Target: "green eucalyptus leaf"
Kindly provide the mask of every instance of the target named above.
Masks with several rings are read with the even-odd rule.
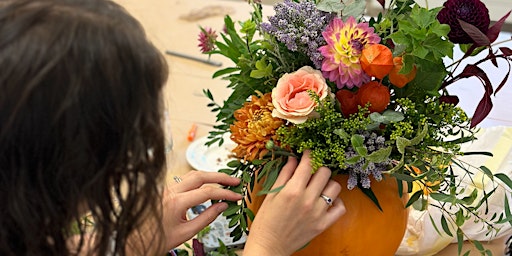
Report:
[[[443,229],[443,230],[447,235],[452,236],[453,236],[447,221],[445,216],[443,214],[441,217],[441,225]]]
[[[437,226],[436,221],[435,222],[431,214],[428,214],[430,220],[432,225],[433,226],[435,230],[438,235],[442,236],[441,232],[440,231]]]
[[[399,112],[392,110],[385,110],[382,114],[383,117],[385,121],[384,123],[387,124],[401,121],[405,118],[403,114]]]
[[[354,156],[350,158],[346,159],[345,163],[346,161],[346,163],[351,165],[355,164],[360,161],[362,157],[359,155],[355,155],[357,156]]]
[[[350,137],[348,133],[343,129],[336,129],[332,132],[335,134],[339,136],[343,139],[349,139]]]
[[[402,137],[398,137],[396,140],[396,143],[397,149],[401,154],[405,154],[405,148],[412,145],[410,144],[412,144],[410,140]]]
[[[405,207],[406,207],[406,208],[410,206],[414,203],[419,200],[423,193],[423,191],[421,190],[419,190],[415,192],[410,198],[407,203]]]
[[[384,123],[385,119],[384,116],[377,112],[374,112],[369,115],[369,116],[372,121],[379,123]]]
[[[412,182],[417,180],[419,179],[410,175],[398,173],[393,173],[392,176],[399,180],[405,181],[408,182]]]
[[[438,193],[431,193],[430,196],[433,199],[441,202],[452,203],[453,203],[457,202],[457,198],[453,195],[443,194],[445,193],[436,192]]]
[[[459,227],[463,225],[466,219],[464,215],[464,213],[462,209],[460,209],[456,212],[455,217],[455,221],[457,226]]]
[[[384,162],[384,161],[388,160],[390,155],[392,151],[392,147],[386,147],[373,152],[364,158],[371,162],[378,163]]]
[[[362,147],[355,147],[354,150],[361,156],[366,157],[368,155],[368,151],[366,147],[364,146],[360,146]]]
[[[382,207],[381,207],[379,202],[378,199],[374,193],[371,189],[372,188],[365,188],[358,184],[359,189],[368,197],[370,198],[377,208],[381,211],[382,211]]]
[[[344,4],[341,1],[337,0],[319,0],[316,6],[318,10],[326,12],[335,13],[339,13],[344,8]]]
[[[504,197],[504,205],[506,220],[508,221],[511,226],[512,224],[512,214],[510,209],[510,205],[508,199],[508,197]]]
[[[426,123],[423,127],[423,128],[414,138],[410,140],[411,145],[410,146],[418,145],[422,140],[423,142],[424,137],[427,135],[428,131],[428,126]]]
[[[366,129],[370,131],[372,130],[376,130],[380,127],[380,123],[378,122],[373,122],[369,124],[366,127]]]
[[[463,245],[464,241],[464,234],[461,228],[459,226],[457,229],[457,235],[458,251],[459,256],[462,252]]]
[[[477,197],[478,195],[478,190],[476,189],[474,189],[471,194],[461,199],[462,202],[464,202],[464,204],[469,205],[473,204],[473,203]]]
[[[512,180],[506,175],[502,173],[497,173],[499,174],[495,174],[494,176],[499,179],[508,186],[509,190],[511,190],[512,188]]]
[[[353,134],[351,138],[351,144],[353,148],[362,147],[364,147],[364,138],[363,136],[358,134]]]
[[[366,0],[355,0],[350,3],[351,4],[346,4],[342,11],[342,15],[343,19],[347,18],[351,16],[354,17],[360,17],[364,14],[366,7]]]

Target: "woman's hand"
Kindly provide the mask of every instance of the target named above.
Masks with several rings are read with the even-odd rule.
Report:
[[[170,249],[188,240],[216,219],[219,214],[226,210],[228,204],[223,202],[214,204],[198,216],[192,220],[187,220],[186,215],[186,211],[190,208],[210,200],[224,200],[235,201],[243,199],[241,195],[231,191],[215,186],[204,186],[212,183],[231,186],[239,185],[240,180],[222,173],[192,171],[180,177],[181,181],[178,183],[173,182],[167,185],[164,191],[163,198],[163,226],[166,236],[166,248]]]
[[[267,195],[252,224],[244,252],[244,256],[256,255],[260,256],[271,255],[289,255],[304,246],[312,239],[333,224],[345,211],[345,207],[342,201],[338,197],[341,187],[338,183],[330,179],[331,172],[328,168],[322,167],[312,174],[309,151],[306,151],[298,165],[296,158],[290,158],[282,170],[272,189],[284,186],[279,192]],[[332,198],[332,205],[329,205],[322,195]]]

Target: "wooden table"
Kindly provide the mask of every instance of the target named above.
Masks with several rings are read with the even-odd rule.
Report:
[[[219,0],[215,1],[193,0],[115,0],[122,5],[143,24],[150,40],[163,52],[170,50],[206,59],[205,55],[200,54],[197,41],[199,25],[211,27],[219,32],[223,26],[223,18],[224,14],[230,14],[234,20],[242,20],[248,17],[250,7],[243,1],[231,1]],[[205,136],[215,122],[215,117],[206,106],[209,100],[203,96],[202,90],[208,88],[219,101],[230,95],[225,81],[218,79],[211,79],[211,75],[219,68],[194,61],[167,55],[170,76],[164,91],[166,104],[170,113],[171,131],[173,136],[174,148],[168,155],[168,179],[175,175],[182,175],[192,169],[187,162],[185,156],[186,149],[190,143],[186,138],[189,130],[194,123],[198,125],[196,138]],[[185,17],[192,17],[197,11],[210,12],[211,17],[195,20],[186,20]],[[503,240],[498,240],[487,245],[498,253],[503,251]],[[456,255],[456,246],[452,245],[436,255]],[[224,62],[225,66],[230,64],[228,60],[217,56],[212,56],[212,60]]]

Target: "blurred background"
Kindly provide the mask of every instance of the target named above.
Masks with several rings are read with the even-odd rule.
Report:
[[[503,16],[510,10],[512,9],[511,0],[482,0],[486,5],[489,10],[491,19],[493,21],[497,21]],[[417,3],[424,6],[428,5],[429,8],[432,8],[442,6],[446,0],[416,0]],[[377,13],[382,9],[376,0],[367,0],[368,4],[368,14],[371,15],[374,13]],[[510,15],[506,22],[507,22],[503,30],[512,31],[512,15]],[[262,3],[265,4],[271,5],[283,0],[262,0]],[[235,1],[246,1],[244,0],[232,0]],[[389,3],[390,0],[385,1]],[[353,1],[349,0],[347,1]]]

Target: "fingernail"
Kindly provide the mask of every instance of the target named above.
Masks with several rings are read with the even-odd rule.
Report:
[[[217,208],[219,212],[223,212],[224,211],[228,208],[228,204],[223,202],[220,202],[222,203],[218,203],[220,204]]]

